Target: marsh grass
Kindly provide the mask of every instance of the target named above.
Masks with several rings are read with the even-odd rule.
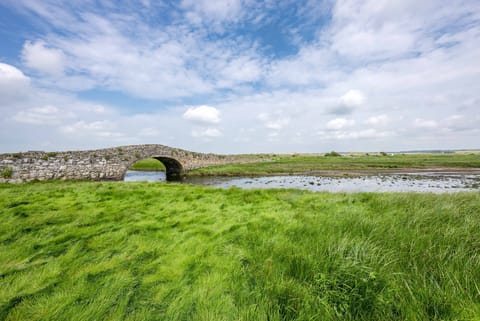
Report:
[[[389,156],[375,155],[356,155],[332,157],[299,155],[275,155],[268,157],[264,155],[249,155],[244,157],[258,159],[258,162],[254,162],[239,164],[231,164],[214,166],[197,169],[188,172],[188,175],[224,175],[228,176],[243,175],[293,174],[298,173],[313,172],[321,170],[391,170],[409,168],[457,167],[460,168],[480,168],[480,154],[453,154],[409,154]],[[339,154],[332,151],[328,156],[332,156],[332,153]]]
[[[196,186],[152,183],[96,183],[51,182],[12,185],[0,184],[0,320],[325,320],[478,320],[480,315],[480,193],[442,194],[347,194],[313,193],[296,190],[243,190],[236,188],[224,190]]]
[[[143,159],[136,162],[130,167],[130,170],[143,171],[165,171],[165,166],[161,162],[156,159],[152,158],[146,158],[148,159]]]

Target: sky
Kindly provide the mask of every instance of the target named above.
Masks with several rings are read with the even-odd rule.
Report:
[[[163,0],[68,0],[0,0],[0,152],[74,150],[99,148],[135,144],[161,144],[201,152],[228,153],[310,153],[332,151],[383,151],[480,148],[480,1],[476,0],[275,0]]]

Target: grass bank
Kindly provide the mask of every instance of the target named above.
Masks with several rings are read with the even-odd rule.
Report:
[[[480,320],[480,193],[441,194],[345,194],[313,193],[297,190],[224,190],[185,185],[146,183],[51,182],[11,185],[0,183],[0,320],[354,320]]]
[[[161,162],[156,159],[152,158],[150,158],[146,159],[140,160],[134,163],[130,168],[130,170],[143,171],[165,171],[165,166]]]
[[[248,157],[258,159],[257,162],[238,164],[231,164],[207,167],[189,171],[187,175],[222,175],[226,176],[247,175],[295,174],[300,173],[311,173],[317,171],[360,170],[390,170],[412,168],[433,168],[437,167],[460,168],[480,168],[480,154],[465,154],[453,153],[451,154],[400,154],[392,156],[370,155],[356,155],[335,157],[329,156],[281,155],[274,156],[258,155],[251,155]]]

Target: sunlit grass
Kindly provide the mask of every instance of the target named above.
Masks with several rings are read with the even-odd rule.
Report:
[[[196,186],[150,183],[96,183],[51,182],[11,185],[0,183],[0,320],[317,320],[480,320],[480,193],[441,194],[378,194],[370,193],[348,194],[314,193],[297,190],[243,190],[236,188],[225,190]]]
[[[149,159],[143,159],[136,162],[130,167],[130,170],[145,171],[165,171],[165,166],[161,162],[156,159],[152,158],[147,158]]]

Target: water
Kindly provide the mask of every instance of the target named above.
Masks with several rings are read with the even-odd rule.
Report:
[[[480,191],[480,175],[452,174],[427,173],[395,174],[371,176],[353,177],[300,176],[278,176],[256,177],[189,177],[181,183],[185,183],[223,188],[228,188],[234,186],[248,189],[251,188],[295,188],[313,191],[346,192],[428,192],[439,193],[465,191]],[[125,181],[165,181],[165,172],[148,172],[128,171],[125,177]]]
[[[166,173],[163,171],[132,171],[130,170],[125,173],[124,181],[166,181]]]

